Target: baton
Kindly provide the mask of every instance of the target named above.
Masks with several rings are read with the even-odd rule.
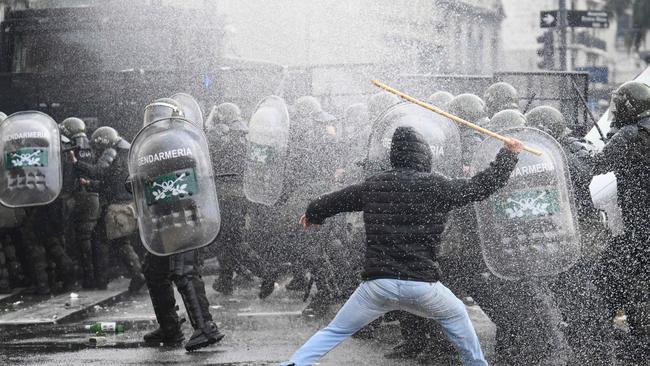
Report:
[[[374,85],[403,99],[424,108],[441,115],[459,124],[464,125],[483,134],[494,138],[504,142],[509,142],[509,138],[496,133],[444,111],[427,103],[421,101],[386,85],[377,80],[371,80]],[[541,151],[530,147],[524,146],[523,149],[528,152],[538,156],[544,155]]]

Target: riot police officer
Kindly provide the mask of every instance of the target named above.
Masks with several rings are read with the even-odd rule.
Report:
[[[574,267],[558,276],[552,287],[557,299],[565,321],[569,325],[564,332],[573,351],[572,358],[576,364],[608,365],[612,363],[610,322],[605,315],[603,298],[594,288],[596,277],[594,264],[604,244],[606,234],[604,225],[600,222],[598,212],[594,206],[589,189],[593,164],[592,154],[593,148],[586,140],[570,136],[565,118],[559,110],[549,106],[540,106],[533,109],[526,114],[528,125],[546,132],[559,142],[566,154],[576,204],[582,244],[581,249],[582,258]]]
[[[614,173],[617,179],[618,204],[621,209],[624,227],[624,235],[612,239],[603,255],[604,281],[601,285],[603,293],[606,295],[612,315],[617,309],[623,309],[626,313],[632,339],[627,345],[626,353],[634,356],[636,362],[646,362],[650,343],[650,306],[649,280],[650,256],[648,249],[650,233],[650,86],[641,82],[633,81],[622,84],[613,94],[610,110],[614,118],[612,125],[618,129],[594,160],[594,174]]]
[[[447,111],[452,114],[457,116],[465,120],[476,124],[483,127],[488,121],[485,102],[479,97],[473,94],[462,94],[453,98],[447,105]],[[472,129],[466,128],[461,130],[461,141],[463,149],[463,162],[464,166],[468,166],[473,154],[474,149],[484,138]]]
[[[234,103],[222,103],[212,109],[206,124],[206,134],[209,142],[211,159],[215,173],[219,182],[217,186],[223,218],[222,227],[219,238],[220,243],[218,257],[220,267],[218,276],[213,285],[215,290],[226,295],[233,294],[233,278],[236,271],[239,276],[244,276],[250,267],[255,266],[248,260],[251,255],[252,248],[245,248],[242,221],[247,211],[247,201],[243,193],[243,178],[246,160],[247,146],[246,137],[248,130],[242,118],[240,108]]]
[[[143,271],[156,317],[159,325],[158,329],[146,334],[144,338],[145,342],[153,344],[161,344],[178,345],[185,339],[180,328],[181,323],[176,310],[176,305],[172,283],[174,283],[182,298],[194,332],[185,346],[188,351],[192,351],[216,343],[224,337],[213,320],[209,310],[209,304],[205,291],[205,285],[200,273],[200,258],[198,250],[188,250],[177,254],[165,255],[152,254],[150,246],[144,244],[148,251],[144,260]],[[145,108],[144,119],[144,128],[138,136],[142,134],[144,139],[148,133],[155,134],[158,128],[163,129],[170,129],[168,125],[154,123],[177,117],[183,118],[186,114],[184,108],[192,108],[181,101],[169,98],[164,98],[154,101]],[[203,124],[202,115],[199,109],[194,115],[200,121],[191,121],[197,131],[202,129]],[[215,195],[214,205],[218,206]],[[167,149],[163,144],[159,148]],[[196,152],[208,154],[208,151]],[[194,135],[202,134],[202,130]],[[137,136],[134,145],[139,140]]]
[[[15,231],[17,222],[12,226],[13,238],[14,248],[19,249],[26,271],[31,274],[31,282],[36,294],[49,295],[52,285],[56,291],[63,286],[71,286],[74,280],[72,263],[63,248],[63,243],[53,233],[57,231],[53,224],[65,221],[59,217],[58,206],[55,202],[61,191],[61,139],[58,127],[52,118],[40,112],[25,111],[13,114],[0,124],[3,154],[6,158],[0,182],[4,194],[0,199],[5,206],[15,208],[7,213],[13,221],[17,221],[17,214],[24,208],[26,217],[20,226],[19,236]],[[37,177],[43,184],[34,185],[31,177]],[[28,133],[29,138],[22,137],[22,133]]]
[[[512,109],[519,110],[519,96],[517,91],[511,84],[504,82],[497,82],[488,87],[483,96],[483,100],[485,101],[488,117],[491,118],[497,113],[504,110]]]
[[[64,180],[69,182],[74,206],[71,216],[75,234],[74,252],[78,254],[77,260],[81,274],[83,288],[106,288],[108,282],[106,278],[106,254],[96,246],[100,243],[93,243],[92,237],[100,215],[99,188],[99,182],[92,179],[84,172],[77,169],[68,170],[64,164],[65,173]],[[73,148],[68,154],[68,160],[77,166],[81,163],[92,164],[94,159],[91,146],[86,134],[86,125],[82,119],[72,117],[63,121],[60,126],[61,133],[69,139]]]
[[[133,209],[129,204],[132,200],[131,196],[126,190],[124,183],[128,175],[127,162],[130,144],[121,137],[116,130],[111,127],[104,126],[97,129],[91,136],[92,148],[98,158],[94,164],[78,160],[75,164],[77,169],[99,183],[100,189],[101,214],[96,247],[106,256],[110,246],[104,241],[109,240],[111,250],[115,250],[125,265],[131,278],[129,291],[138,291],[145,283],[139,258],[133,248],[131,240],[136,229]],[[103,273],[99,278],[107,278]]]

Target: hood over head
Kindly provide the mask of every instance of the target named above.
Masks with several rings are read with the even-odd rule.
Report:
[[[403,126],[396,129],[392,139],[390,155],[391,166],[395,169],[403,168],[412,169],[421,172],[431,172],[432,158],[433,158],[430,146],[425,140],[423,136],[413,128]]]

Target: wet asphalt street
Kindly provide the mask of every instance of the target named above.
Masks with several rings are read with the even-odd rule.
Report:
[[[314,332],[323,325],[323,321],[302,317],[301,312],[305,305],[300,299],[301,294],[289,292],[280,286],[272,296],[265,300],[259,300],[254,289],[239,289],[230,297],[221,296],[209,287],[214,279],[207,277],[206,285],[211,303],[211,312],[227,337],[220,344],[188,354],[183,348],[146,347],[141,341],[143,334],[157,327],[146,289],[139,294],[122,296],[109,305],[96,306],[63,322],[56,324],[0,326],[0,365],[244,365],[274,365],[286,359]],[[388,324],[379,333],[378,338],[370,340],[349,339],[322,360],[321,365],[417,365],[423,363],[387,360],[383,356],[398,340],[399,331],[395,324]],[[123,323],[128,328],[124,334],[95,337],[84,329],[84,325],[97,321],[115,321]],[[192,332],[187,321],[182,327],[187,339]],[[440,360],[437,364],[444,365],[455,364],[452,360]],[[185,317],[182,303],[177,295],[181,316]],[[12,312],[10,305],[3,308],[3,312]],[[22,298],[23,304],[29,304],[30,298]],[[330,314],[324,319],[332,319]]]

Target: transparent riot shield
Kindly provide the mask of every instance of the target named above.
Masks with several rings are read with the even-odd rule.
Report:
[[[157,121],[143,128],[134,139],[129,155],[129,170],[141,239],[146,249],[154,255],[165,256],[203,247],[213,242],[219,233],[221,220],[219,206],[207,142],[203,132],[193,123],[185,119],[176,118]]]
[[[170,97],[178,102],[184,115],[184,118],[194,123],[202,130],[204,129],[204,121],[202,109],[196,99],[190,95],[185,93],[177,93]]]
[[[248,146],[248,153],[244,178],[244,193],[249,201],[269,206],[273,206],[281,197],[283,190],[285,175],[285,164],[288,150],[289,130],[289,116],[286,104],[282,98],[275,96],[269,96],[259,104],[249,123]]]
[[[566,157],[560,145],[549,135],[537,129],[522,127],[503,131],[503,135],[518,139],[543,152],[541,157],[526,152],[519,154],[519,161],[506,186],[485,200],[474,204],[477,217],[480,239],[484,260],[491,272],[501,278],[512,280],[527,279],[532,277],[556,275],[570,268],[580,258],[580,241],[574,200]],[[487,168],[503,145],[501,141],[490,138],[483,142],[476,150],[471,167],[472,174]]]
[[[0,181],[0,204],[12,208],[45,205],[54,201],[61,192],[62,184],[61,143],[58,126],[54,120],[44,113],[33,111],[14,113],[0,124],[0,150],[2,154],[2,177]]]
[[[403,126],[410,126],[422,134],[430,146],[433,158],[432,165],[432,171],[451,177],[458,177],[462,171],[460,133],[454,122],[431,111],[410,103],[400,103],[390,108],[381,116],[377,120],[372,128],[368,153],[368,162],[378,170],[390,169],[390,152],[392,137],[397,128]]]

